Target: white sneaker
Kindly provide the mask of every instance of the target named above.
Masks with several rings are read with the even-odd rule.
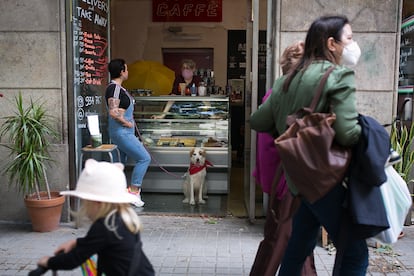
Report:
[[[127,188],[128,193],[129,193],[137,197],[137,201],[130,203],[136,207],[143,207],[145,203],[142,201],[140,193],[135,191],[131,191],[130,188]]]
[[[137,196],[137,200],[136,202],[132,202],[132,204],[136,207],[143,207],[145,203],[142,201],[141,196],[140,194],[135,195]]]

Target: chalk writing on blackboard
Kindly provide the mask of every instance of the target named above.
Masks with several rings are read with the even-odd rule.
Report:
[[[72,28],[73,54],[73,78],[75,98],[77,129],[86,129],[86,117],[89,114],[100,114],[102,120],[105,107],[103,100],[103,94],[107,85],[108,75],[107,71],[108,55],[108,21],[109,9],[108,0],[77,0],[73,2]],[[84,144],[89,141],[83,141],[80,143]],[[87,134],[82,133],[82,136],[87,136]]]

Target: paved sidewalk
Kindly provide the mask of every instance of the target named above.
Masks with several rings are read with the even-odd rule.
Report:
[[[262,238],[264,219],[257,220],[255,224],[251,224],[245,219],[229,217],[224,218],[141,215],[144,228],[142,234],[144,250],[156,270],[156,275],[192,275],[227,275],[231,276],[248,275],[255,256],[258,245]],[[31,270],[36,268],[36,262],[42,255],[50,255],[60,243],[85,234],[87,227],[75,229],[72,224],[62,224],[58,230],[48,233],[41,233],[31,232],[29,224],[17,224],[0,223],[0,275],[26,275]],[[392,247],[392,250],[370,248],[370,271],[367,275],[414,275],[414,226],[405,227],[405,237]],[[315,251],[315,259],[319,276],[330,276],[335,257],[328,250],[318,246]],[[80,268],[73,271],[59,271],[58,275],[81,275]],[[46,275],[53,275],[49,271]]]

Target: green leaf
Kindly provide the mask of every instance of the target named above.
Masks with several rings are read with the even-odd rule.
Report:
[[[390,139],[391,137],[391,144],[392,148],[400,154],[401,158],[401,161],[393,165],[396,170],[406,182],[406,183],[413,182],[413,180],[411,177],[411,170],[414,163],[413,136],[414,138],[414,124],[411,124],[410,130],[405,126],[400,127],[396,122],[392,125]]]
[[[44,104],[34,101],[30,98],[30,103],[25,107],[21,92],[15,98],[15,109],[14,114],[3,118],[4,122],[0,128],[0,139],[8,142],[1,145],[9,149],[9,155],[10,159],[6,165],[3,172],[9,179],[9,185],[15,185],[20,193],[29,194],[38,191],[45,187],[48,183],[44,172],[48,161],[52,161],[48,150],[52,139],[58,138],[58,133],[52,126],[54,119],[47,114]]]

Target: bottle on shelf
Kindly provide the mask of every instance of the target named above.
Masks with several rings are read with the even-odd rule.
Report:
[[[185,92],[185,96],[190,96],[191,95],[190,88],[188,87],[186,87]]]
[[[198,89],[198,95],[201,96],[206,96],[206,87],[204,83],[205,82],[200,82]]]
[[[196,88],[195,83],[193,83],[190,90],[191,92],[191,96],[197,96],[197,86]]]
[[[180,91],[180,94],[181,96],[185,96],[186,92],[186,83],[179,83],[178,91]]]

